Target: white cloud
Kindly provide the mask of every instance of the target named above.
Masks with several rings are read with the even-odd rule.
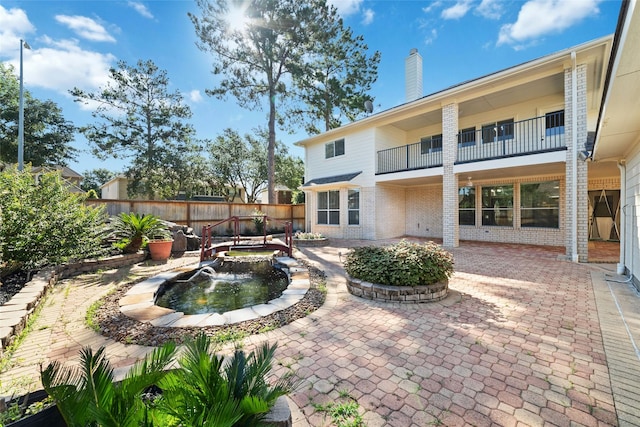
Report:
[[[328,4],[333,5],[337,9],[339,14],[343,16],[347,16],[358,13],[363,0],[328,0]]]
[[[142,3],[133,1],[129,1],[127,5],[131,7],[135,10],[142,16],[146,18],[153,19],[154,17],[153,15],[146,6]]]
[[[201,92],[198,90],[193,90],[189,92],[188,96],[191,101],[191,102],[198,103],[202,101],[203,99]]]
[[[430,33],[425,37],[424,43],[427,45],[428,45],[432,44],[435,40],[437,38],[438,34],[436,29],[431,29]]]
[[[65,40],[55,41],[46,36],[38,40],[38,44],[32,44],[32,50],[25,50],[23,59],[24,79],[27,86],[45,88],[69,96],[68,91],[75,87],[91,91],[95,90],[106,85],[109,80],[109,68],[116,59],[114,55],[80,49],[76,40]],[[8,61],[18,67],[18,58]]]
[[[35,28],[31,23],[23,10],[15,8],[11,9],[6,9],[0,4],[0,40],[3,40],[0,44],[0,57],[18,55],[20,45],[19,38],[26,38],[27,35],[35,32]]]
[[[362,24],[364,25],[368,25],[372,23],[374,19],[375,12],[371,9],[365,9],[363,12],[363,19]]]
[[[92,41],[99,41],[114,42],[116,41],[101,24],[90,18],[82,16],[57,15],[55,18],[58,22],[68,27],[72,30],[79,36]]]
[[[444,19],[459,19],[463,17],[470,10],[471,6],[471,0],[459,0],[456,4],[450,7],[443,10],[440,16]]]
[[[373,20],[375,13],[372,8],[362,8],[363,0],[328,0],[327,3],[337,9],[339,16],[340,14],[343,18],[349,16],[358,14],[362,14],[362,25],[369,25]]]
[[[476,9],[476,12],[481,16],[490,19],[496,20],[501,18],[503,12],[502,5],[500,0],[482,0],[480,4]]]
[[[422,8],[423,12],[428,13],[429,13],[433,10],[440,7],[442,4],[442,2],[440,1],[434,1],[436,2],[432,2],[429,6]]]
[[[533,42],[538,38],[547,34],[559,33],[588,17],[599,13],[598,4],[600,0],[530,0],[521,7],[516,23],[506,24],[501,27],[497,44],[510,44],[518,48],[524,44]]]

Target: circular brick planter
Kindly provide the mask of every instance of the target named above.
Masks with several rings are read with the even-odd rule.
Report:
[[[328,239],[326,238],[314,239],[295,239],[294,237],[293,241],[295,246],[304,247],[319,247],[324,246],[328,243]]]
[[[377,284],[362,281],[351,277],[347,275],[347,286],[348,290],[352,295],[373,300],[387,302],[413,303],[432,302],[440,301],[448,296],[448,281],[443,281],[428,285],[414,286],[393,286]]]

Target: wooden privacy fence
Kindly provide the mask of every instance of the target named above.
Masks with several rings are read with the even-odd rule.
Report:
[[[108,216],[115,216],[123,212],[134,212],[140,214],[153,214],[164,220],[193,228],[195,234],[200,235],[203,226],[216,223],[233,216],[244,217],[240,225],[241,233],[254,231],[255,225],[250,217],[257,211],[274,219],[273,228],[281,229],[283,222],[290,221],[293,225],[293,231],[305,231],[305,204],[294,205],[246,203],[231,203],[188,201],[164,201],[87,199],[85,203],[89,205],[100,205],[105,206],[105,210]],[[223,235],[228,231],[223,228],[219,230],[213,230],[214,234]],[[271,224],[267,224],[267,231],[271,230]]]

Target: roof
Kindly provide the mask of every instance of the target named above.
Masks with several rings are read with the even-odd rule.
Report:
[[[548,74],[550,70],[556,69],[565,65],[572,53],[576,52],[582,61],[596,61],[595,67],[601,67],[599,62],[608,60],[607,55],[600,52],[610,52],[613,36],[609,35],[532,60],[444,88],[415,100],[398,105],[356,121],[338,127],[317,135],[311,135],[302,140],[295,142],[295,145],[303,147],[311,143],[321,142],[334,137],[341,137],[357,129],[367,129],[391,123],[400,119],[404,116],[419,115],[427,104],[440,105],[458,97],[462,94],[475,90],[481,92],[496,85],[506,79],[513,79],[518,78],[525,79],[530,75],[535,73]],[[606,65],[604,62],[601,69],[594,70],[595,73],[604,73]],[[604,60],[599,56],[605,56]],[[604,75],[600,78],[604,81]]]
[[[42,172],[59,171],[61,172],[61,176],[65,178],[78,178],[82,179],[84,177],[67,166],[54,165],[50,166],[40,166],[32,167],[31,172],[34,173]]]
[[[303,188],[312,186],[316,185],[331,184],[341,182],[349,182],[357,176],[363,172],[361,171],[352,173],[333,176],[327,177],[317,178],[309,181],[302,186]]]

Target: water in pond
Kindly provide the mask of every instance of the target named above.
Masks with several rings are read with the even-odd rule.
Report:
[[[156,301],[156,305],[176,310],[188,314],[220,313],[264,303],[279,297],[288,285],[287,275],[282,270],[275,268],[265,261],[258,263],[225,263],[215,272],[207,266],[198,274],[191,272],[180,277],[176,281],[167,283]]]

